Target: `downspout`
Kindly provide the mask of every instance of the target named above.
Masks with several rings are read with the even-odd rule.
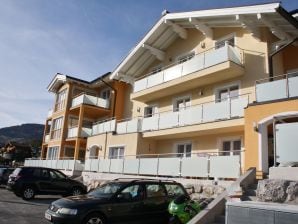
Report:
[[[297,41],[298,39],[298,37],[297,37],[291,41],[274,52],[270,54],[268,58],[269,70],[269,75],[270,81],[272,81],[273,75],[273,58],[274,56],[282,51],[290,45]]]
[[[117,95],[117,90],[112,86],[111,85],[104,81],[102,77],[100,77],[100,80],[106,85],[111,88],[114,92],[114,96],[113,109],[112,117],[114,118],[115,116],[115,110]]]

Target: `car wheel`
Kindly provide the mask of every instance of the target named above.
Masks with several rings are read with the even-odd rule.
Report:
[[[83,193],[81,188],[77,187],[74,187],[72,190],[71,195],[74,196],[81,195]]]
[[[28,200],[33,199],[35,195],[35,191],[33,187],[29,186],[26,187],[25,186],[22,192],[22,197],[24,200]]]
[[[97,213],[93,213],[89,215],[84,219],[83,224],[104,224],[106,223],[104,218],[102,217],[103,216]]]

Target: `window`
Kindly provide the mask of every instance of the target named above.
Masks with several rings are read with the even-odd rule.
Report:
[[[65,179],[66,178],[62,173],[52,170],[49,171],[51,179]]]
[[[74,157],[74,153],[75,149],[72,147],[65,147],[64,150],[64,159],[73,159]]]
[[[147,184],[146,187],[147,198],[160,197],[162,197],[166,195],[165,190],[162,185],[156,184]]]
[[[124,147],[122,146],[118,147],[110,147],[109,150],[109,159],[122,159],[124,156]]]
[[[143,199],[144,195],[144,191],[142,186],[137,184],[136,185],[132,185],[127,187],[123,190],[121,192],[118,196],[117,194],[117,198],[121,200],[121,202],[139,201],[139,200]]]
[[[188,108],[186,107],[190,107],[191,103],[191,100],[189,96],[185,97],[182,97],[174,100],[173,111],[176,112],[174,111],[178,111]]]
[[[66,97],[66,89],[62,90],[61,92],[57,93],[56,103],[55,107],[55,111],[59,111],[63,109],[65,107]]]
[[[183,55],[178,57],[177,60],[178,64],[184,63],[185,62],[191,59],[196,55],[194,54],[196,53],[192,52],[191,53]]]
[[[176,198],[177,197],[181,195],[184,195],[185,193],[181,186],[176,184],[165,184],[166,189],[168,194],[168,196]]]
[[[155,106],[151,105],[153,106],[148,106],[144,108],[144,117],[151,117],[158,113],[158,109],[157,106]]]
[[[222,141],[222,151],[224,151],[220,154],[222,155],[228,156],[231,155],[240,155],[241,145],[241,139],[237,139],[233,140],[226,140]],[[235,151],[237,152],[234,152]]]
[[[49,173],[47,169],[42,169],[41,172],[41,177],[44,178],[49,178]]]
[[[57,139],[61,137],[61,132],[63,117],[59,117],[61,118],[54,119],[53,122],[51,134],[51,139]]]
[[[238,98],[239,94],[239,85],[235,84],[237,85],[232,85],[225,87],[217,89],[216,94],[216,102],[221,102],[230,99],[234,99]]]
[[[102,90],[100,94],[100,97],[104,99],[110,99],[111,92],[110,89],[104,89],[106,90]]]
[[[190,143],[179,143],[175,146],[177,147],[177,151],[178,155],[177,157],[191,157],[192,148],[192,144]]]
[[[235,46],[235,37],[234,35],[231,35],[224,37],[220,39],[215,42],[215,49],[217,49],[225,46],[225,44],[227,41],[229,45],[234,46]]]
[[[47,153],[47,159],[50,160],[54,160],[58,158],[58,155],[59,147],[57,146],[53,147],[49,147]]]

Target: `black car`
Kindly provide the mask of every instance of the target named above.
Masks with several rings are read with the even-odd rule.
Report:
[[[5,185],[7,184],[9,177],[9,176],[14,170],[14,168],[13,168],[4,167],[0,168],[0,186],[1,184]]]
[[[21,167],[15,169],[13,173],[9,177],[7,185],[7,189],[13,191],[17,196],[21,197],[26,200],[32,199],[36,195],[47,195],[49,194],[54,195],[54,194],[66,196],[73,195],[78,195],[86,193],[86,186],[79,182],[71,179],[58,170],[48,168],[38,167]]]
[[[61,223],[65,224],[69,223],[76,224],[86,224],[125,223],[152,223],[156,224],[161,223],[167,223],[169,218],[169,214],[167,210],[169,203],[176,197],[180,195],[187,195],[187,192],[181,184],[173,181],[164,181],[145,179],[116,179],[105,184],[85,195],[63,198],[53,202],[45,213],[45,218],[51,222],[57,224]]]

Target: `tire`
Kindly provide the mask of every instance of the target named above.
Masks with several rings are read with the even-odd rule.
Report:
[[[106,224],[105,218],[103,216],[98,213],[94,213],[90,214],[83,220],[82,224]]]
[[[21,195],[24,200],[29,200],[34,198],[35,194],[35,190],[34,188],[30,186],[27,186],[23,188],[22,193]]]
[[[83,194],[83,190],[79,187],[74,187],[73,189],[72,187],[71,195],[74,196],[82,195]]]

